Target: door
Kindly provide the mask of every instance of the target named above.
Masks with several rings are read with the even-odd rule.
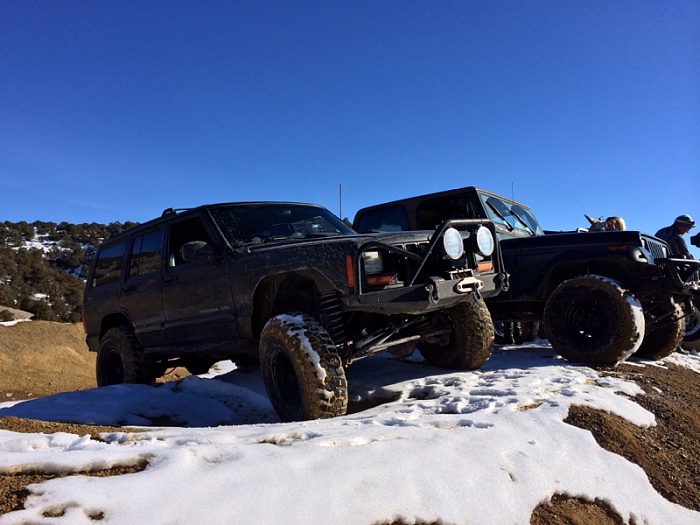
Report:
[[[215,248],[212,238],[199,215],[171,223],[168,234],[167,255],[163,280],[163,300],[167,338],[170,343],[179,346],[191,343],[219,343],[236,339],[237,335],[232,296],[223,250]],[[182,246],[196,241],[201,246],[206,243],[206,250],[201,250],[199,256],[189,258],[183,254]]]

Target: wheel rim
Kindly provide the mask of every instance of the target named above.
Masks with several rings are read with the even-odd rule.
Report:
[[[105,374],[108,385],[119,384],[124,383],[124,367],[121,358],[117,352],[113,350],[109,350],[105,356],[104,369]]]
[[[275,394],[277,398],[277,402],[281,405],[296,412],[302,401],[302,397],[300,385],[292,362],[282,349],[276,348],[271,360],[271,378],[275,388]]]
[[[691,314],[685,318],[685,328],[684,337],[687,338],[691,337],[696,338],[700,329],[700,310],[696,307]]]
[[[609,324],[607,316],[603,315],[604,308],[598,301],[587,299],[574,301],[567,309],[564,318],[568,332],[574,334],[578,340],[594,343],[605,338],[609,330]]]

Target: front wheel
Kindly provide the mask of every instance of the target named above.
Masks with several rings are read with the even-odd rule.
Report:
[[[602,276],[588,275],[575,278],[562,282],[549,297],[544,310],[544,319],[546,334],[553,348],[563,357],[569,361],[603,365],[615,365],[625,359],[639,348],[644,337],[645,327],[641,303],[616,281]]]
[[[348,399],[348,390],[346,377],[342,362],[328,333],[316,319],[304,313],[278,315],[270,319],[261,332],[259,349],[262,378],[268,395],[274,410],[280,420],[284,422],[334,417],[346,414]]]
[[[419,343],[419,351],[426,361],[432,365],[454,369],[463,369],[472,370],[481,367],[491,356],[494,340],[494,327],[489,311],[483,299],[475,299],[436,313],[432,319],[432,328],[436,330]]]

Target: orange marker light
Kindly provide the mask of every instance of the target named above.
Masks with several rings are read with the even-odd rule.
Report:
[[[353,291],[356,285],[354,268],[352,255],[348,254],[346,256],[346,273],[348,284],[349,289]]]

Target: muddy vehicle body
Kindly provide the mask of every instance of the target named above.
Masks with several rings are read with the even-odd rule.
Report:
[[[193,373],[205,373],[216,360],[231,359],[240,366],[259,362],[272,405],[281,421],[344,415],[347,407],[347,383],[344,369],[353,361],[376,353],[418,346],[425,359],[436,365],[466,369],[479,368],[490,356],[493,340],[491,319],[484,300],[504,290],[506,280],[493,222],[486,220],[447,221],[428,232],[403,232],[359,235],[323,207],[301,203],[260,202],[208,205],[186,210],[166,210],[161,217],[106,240],[99,248],[92,263],[84,297],[84,321],[87,344],[97,355],[97,381],[100,386],[118,383],[149,383],[173,366],[185,366]]]
[[[383,230],[382,224],[386,223],[403,230],[421,229],[447,217],[489,218],[495,223],[506,268],[510,276],[509,290],[486,301],[495,323],[519,323],[526,327],[543,323],[544,333],[554,348],[566,359],[594,364],[614,365],[633,354],[650,359],[660,359],[674,351],[683,337],[685,319],[694,311],[698,290],[691,277],[700,262],[669,257],[668,244],[655,237],[638,231],[544,232],[528,205],[476,187],[467,187],[367,207],[355,214],[354,227],[359,231]]]

